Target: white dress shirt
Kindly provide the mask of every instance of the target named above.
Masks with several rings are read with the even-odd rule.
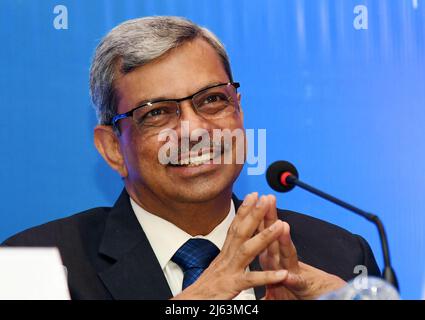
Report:
[[[199,235],[194,237],[187,233],[170,222],[155,215],[147,211],[138,205],[134,200],[130,198],[130,202],[138,220],[146,235],[161,267],[174,297],[181,292],[183,280],[183,272],[179,266],[171,260],[176,251],[187,241],[192,238],[200,238],[209,240],[213,243],[221,250],[225,241],[226,235],[231,223],[235,216],[235,208],[232,200],[231,207],[227,217],[206,236]],[[238,296],[233,299],[237,300],[252,300],[256,299],[254,291],[252,288],[241,292]]]

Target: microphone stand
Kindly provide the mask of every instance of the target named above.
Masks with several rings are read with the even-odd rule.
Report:
[[[395,287],[399,292],[399,286],[395,272],[391,265],[390,258],[389,250],[388,241],[384,227],[381,220],[378,216],[364,211],[335,197],[332,196],[305,183],[301,181],[295,176],[291,174],[285,177],[285,182],[289,185],[295,185],[305,190],[329,201],[333,203],[359,215],[371,222],[377,227],[381,243],[384,261],[384,268],[383,273],[384,279]]]

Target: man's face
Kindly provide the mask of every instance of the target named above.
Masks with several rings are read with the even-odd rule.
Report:
[[[126,186],[135,192],[143,202],[143,196],[150,196],[164,201],[169,200],[180,202],[201,202],[213,199],[223,192],[231,190],[232,185],[242,169],[243,164],[236,164],[234,160],[231,164],[223,164],[223,158],[220,164],[208,164],[197,166],[175,166],[168,164],[161,164],[157,154],[166,141],[159,141],[157,131],[151,128],[139,128],[132,118],[120,120],[119,124],[121,131],[119,142],[127,173],[125,178]],[[115,85],[118,95],[118,113],[124,113],[136,107],[141,101],[162,98],[175,99],[188,96],[210,85],[229,82],[229,78],[217,53],[208,43],[200,39],[196,39],[175,49],[153,62],[138,68],[116,80]],[[188,121],[190,130],[203,129],[209,132],[212,141],[212,129],[243,129],[243,125],[241,112],[237,111],[224,118],[216,120],[205,120],[193,111],[191,99],[180,102],[181,114],[176,130],[179,140],[181,139],[181,121]],[[234,142],[232,146],[234,155],[236,147]]]

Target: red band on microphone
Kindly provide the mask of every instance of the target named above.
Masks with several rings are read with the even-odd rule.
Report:
[[[280,177],[280,183],[281,181],[282,185],[287,186],[289,186],[289,185],[286,180],[287,178],[288,177],[292,175],[292,173],[288,171],[283,173],[282,173]]]

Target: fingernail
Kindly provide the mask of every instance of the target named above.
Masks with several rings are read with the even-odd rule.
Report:
[[[286,277],[287,273],[287,271],[285,270],[281,270],[279,271],[278,271],[275,273],[276,277],[282,279]]]
[[[246,195],[246,196],[242,204],[242,206],[248,206],[251,202],[252,195],[250,194]]]

